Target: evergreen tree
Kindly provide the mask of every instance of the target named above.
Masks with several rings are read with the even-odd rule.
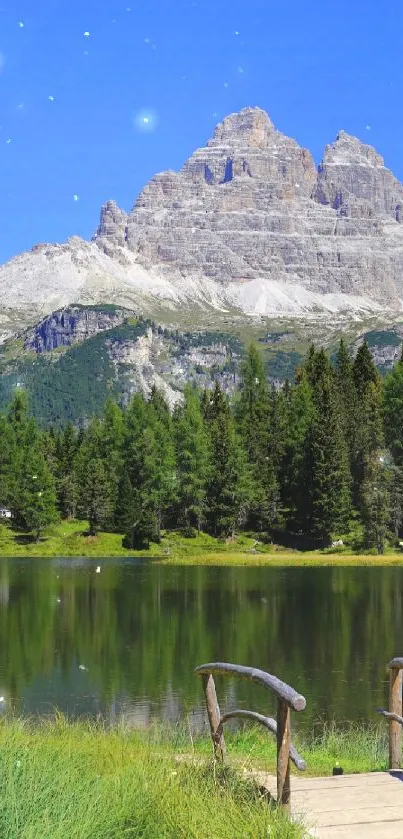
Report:
[[[237,420],[241,439],[251,471],[249,507],[249,524],[260,531],[270,530],[278,517],[279,495],[274,463],[272,444],[274,439],[273,404],[270,398],[263,363],[259,350],[253,343],[248,350],[246,358],[241,368],[241,384],[240,395],[236,410]]]
[[[339,404],[341,425],[344,437],[348,446],[349,456],[350,462],[352,462],[355,444],[356,418],[357,412],[357,393],[355,381],[353,373],[353,365],[344,339],[341,337],[335,363],[335,379]]]
[[[306,440],[305,469],[306,505],[304,504],[308,529],[312,537],[321,545],[329,544],[333,532],[342,532],[347,528],[350,511],[350,480],[348,462],[348,454],[340,423],[340,418],[334,389],[331,365],[322,349],[313,359],[311,373],[313,410]]]
[[[28,451],[25,460],[24,473],[21,480],[18,515],[24,526],[28,531],[33,533],[34,537],[38,541],[46,528],[52,523],[57,520],[56,499],[54,480],[38,441],[38,445]]]
[[[101,527],[105,527],[110,523],[113,510],[114,498],[114,486],[111,480],[110,474],[105,466],[105,461],[103,455],[102,424],[95,418],[89,426],[76,458],[74,475],[77,483],[77,509],[79,514],[88,519],[90,535],[95,535]]]
[[[58,437],[56,447],[56,486],[57,490],[58,506],[62,516],[66,518],[73,518],[76,512],[77,496],[78,491],[75,470],[76,458],[78,454],[80,446],[78,435],[72,424],[68,422],[63,430]]]
[[[370,480],[376,480],[376,472],[372,465],[378,462],[384,447],[382,397],[382,381],[375,367],[373,360],[365,341],[359,349],[353,367],[353,373],[356,391],[354,444],[352,460],[353,495],[355,505],[360,513],[361,517],[367,515],[362,506],[364,495],[363,486],[365,482],[365,494],[368,495]]]
[[[143,548],[148,547],[150,542],[160,540],[160,477],[158,466],[159,456],[157,443],[153,429],[149,427],[144,429],[139,441],[139,458],[137,478],[133,493],[134,503],[134,512],[133,523],[126,535],[125,544],[131,547]]]
[[[233,421],[227,400],[222,392],[217,382],[210,397],[207,409],[208,425],[210,440],[211,459],[207,489],[207,505],[206,514],[209,530],[212,534],[219,537],[233,535],[242,509],[242,503],[241,458]]]
[[[141,394],[136,393],[133,397],[124,415],[124,430],[123,443],[124,463],[129,475],[130,480],[133,488],[137,487],[139,480],[139,475],[141,464],[141,447],[140,443],[142,434],[149,424],[150,418],[150,410]]]
[[[110,518],[104,523],[108,527],[113,527],[113,513],[116,506],[119,481],[122,470],[123,454],[124,426],[124,419],[122,410],[116,403],[109,399],[105,405],[101,424],[99,428],[100,446],[100,455],[103,461],[109,487],[110,507]]]
[[[308,435],[312,422],[314,409],[312,391],[305,369],[298,371],[296,384],[291,388],[288,398],[288,423],[285,429],[284,450],[280,468],[281,482],[280,488],[281,492],[282,504],[285,511],[286,522],[289,529],[294,532],[302,532],[306,526],[307,506],[306,458]]]
[[[20,464],[20,457],[15,432],[10,423],[5,416],[0,416],[0,504],[10,508],[15,511],[15,507]]]
[[[181,517],[187,529],[194,527],[200,530],[202,526],[206,502],[206,484],[209,466],[209,452],[208,437],[205,427],[199,397],[196,391],[188,386],[185,391],[185,404],[176,410],[173,425],[175,433],[178,491],[178,503]]]
[[[403,469],[403,361],[400,359],[391,372],[387,374],[384,381],[383,398],[383,412],[384,418],[385,440],[386,444],[390,449],[395,464]]]
[[[353,375],[356,391],[359,398],[366,393],[368,388],[371,383],[377,386],[379,378],[379,375],[374,364],[373,359],[366,341],[364,341],[360,346],[357,352],[353,365]]]
[[[390,473],[385,464],[383,455],[377,457],[373,457],[365,464],[364,479],[361,488],[361,501],[360,505],[361,517],[364,529],[364,545],[366,549],[376,548],[378,554],[383,554],[391,517],[390,498]]]
[[[114,526],[117,532],[121,532],[125,534],[131,533],[134,523],[134,495],[132,486],[127,468],[124,467],[119,481],[114,516]]]
[[[88,521],[89,525],[89,532],[91,536],[95,536],[100,529],[105,526],[110,517],[112,502],[110,484],[103,460],[98,456],[94,457],[84,457],[80,464],[79,477],[79,509],[84,514]]]
[[[158,410],[150,402],[149,407],[149,429],[153,431],[154,461],[154,474],[152,483],[153,491],[153,501],[157,517],[157,538],[160,539],[161,531],[175,506],[177,498],[177,481],[174,444],[171,427],[171,419],[168,424],[165,418],[161,416]]]

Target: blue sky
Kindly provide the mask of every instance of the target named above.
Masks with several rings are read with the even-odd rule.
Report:
[[[0,263],[38,242],[62,241],[75,233],[89,238],[98,224],[100,204],[112,197],[128,211],[141,188],[154,173],[169,168],[179,168],[192,151],[207,140],[220,118],[247,105],[258,105],[267,110],[277,127],[309,148],[319,163],[325,143],[333,141],[340,127],[374,145],[398,177],[403,180],[403,111],[402,107],[403,5],[401,0],[339,0],[335,2],[288,0],[92,0],[0,0]]]

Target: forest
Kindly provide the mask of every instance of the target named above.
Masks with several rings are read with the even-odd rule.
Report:
[[[154,388],[148,400],[136,393],[125,409],[112,400],[82,429],[68,423],[62,428],[41,428],[30,414],[27,394],[18,387],[8,408],[0,416],[0,506],[12,510],[12,524],[39,541],[51,524],[61,518],[86,518],[91,536],[102,530],[121,533],[125,547],[140,549],[160,540],[162,531],[180,530],[189,538],[202,530],[222,540],[242,531],[254,533],[260,539],[300,548],[322,548],[347,539],[354,549],[383,553],[387,545],[398,545],[403,517],[403,359],[383,380],[375,368],[367,343],[363,343],[352,360],[343,338],[332,361],[323,350],[312,346],[297,371],[294,383],[277,388],[268,384],[264,364],[258,348],[251,344],[243,360],[239,389],[231,401],[216,382],[212,389],[201,392],[190,386],[185,390],[183,402],[171,413],[161,393]]]

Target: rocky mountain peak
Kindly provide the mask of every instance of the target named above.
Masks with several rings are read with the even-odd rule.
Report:
[[[326,146],[322,163],[319,167],[316,188],[314,192],[314,198],[321,203],[330,205],[341,216],[367,219],[389,217],[399,222],[402,218],[403,196],[403,186],[385,166],[383,158],[374,148],[342,130],[338,134],[334,143]]]
[[[326,146],[325,150],[323,163],[327,165],[350,165],[353,163],[363,166],[373,166],[379,168],[384,168],[384,161],[381,155],[370,145],[364,143],[354,136],[349,134],[343,130],[339,130],[335,142]]]
[[[208,141],[207,146],[211,147],[228,143],[237,146],[246,146],[263,149],[268,145],[269,139],[275,130],[273,125],[267,113],[258,107],[249,107],[243,109],[239,112],[231,114],[225,118],[222,122],[217,125],[212,139]]]

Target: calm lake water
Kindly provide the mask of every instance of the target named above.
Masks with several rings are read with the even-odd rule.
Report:
[[[316,719],[359,720],[377,719],[375,709],[387,700],[385,665],[392,656],[403,654],[402,568],[244,568],[162,567],[134,560],[4,560],[0,561],[0,695],[4,697],[0,708],[42,714],[51,712],[56,706],[71,715],[95,716],[101,714],[113,722],[122,714],[135,725],[146,725],[153,717],[175,721],[188,715],[193,726],[203,719],[203,702],[200,680],[192,673],[195,666],[215,659],[256,666],[274,673],[306,695],[307,711],[293,717],[298,726],[311,726]],[[229,680],[217,680],[221,707],[249,707],[265,712],[274,712],[275,701],[263,688]]]

